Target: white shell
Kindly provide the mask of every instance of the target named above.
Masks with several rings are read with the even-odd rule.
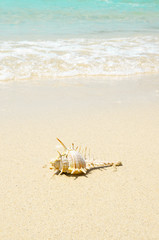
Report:
[[[64,152],[62,154],[59,152],[58,151],[59,155],[55,160],[51,162],[52,167],[49,169],[54,169],[56,174],[56,172],[60,172],[61,175],[64,171],[64,173],[79,174],[83,173],[86,174],[87,170],[89,170],[93,168],[100,167],[108,166],[112,166],[117,167],[115,166],[120,166],[123,164],[120,162],[115,163],[117,164],[105,162],[98,162],[90,159],[86,159],[86,155],[85,157],[82,156],[80,152],[74,149],[74,143],[70,149],[68,148],[57,138],[57,139],[61,144],[64,148]]]

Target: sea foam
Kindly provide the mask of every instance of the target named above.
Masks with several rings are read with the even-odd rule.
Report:
[[[39,80],[63,78],[101,76],[124,76],[138,74],[159,73],[159,38],[148,36],[146,37],[120,38],[102,39],[77,39],[46,41],[0,41],[0,81],[23,80]]]

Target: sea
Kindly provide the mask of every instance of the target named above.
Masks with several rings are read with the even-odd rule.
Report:
[[[97,78],[129,76],[155,74],[159,74],[159,0],[4,0],[0,0],[0,82],[15,81],[48,80],[84,78],[85,79],[93,77]]]

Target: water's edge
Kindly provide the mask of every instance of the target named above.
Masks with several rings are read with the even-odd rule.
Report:
[[[86,78],[92,77],[123,76],[127,76],[143,74],[159,74],[159,37],[151,36],[144,36],[139,37],[120,38],[100,39],[71,39],[65,40],[65,39],[50,41],[0,41],[0,81],[29,80],[40,80],[77,77]]]

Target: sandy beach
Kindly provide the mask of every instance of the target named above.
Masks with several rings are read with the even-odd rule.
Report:
[[[8,83],[0,86],[0,195],[1,210],[0,215],[0,240],[32,240],[75,239],[148,240],[159,240],[159,194],[158,190],[159,174],[159,86],[158,77],[149,76],[144,79],[118,81],[114,80],[97,82],[70,81],[31,83]],[[111,168],[92,170],[85,176],[74,176],[58,175],[52,176],[52,172],[49,168],[50,159],[56,157],[59,145],[55,137],[59,137],[68,146],[73,142],[77,145],[88,146],[94,156],[112,162],[122,161],[123,165],[115,171]]]
[[[89,0],[85,1],[73,0],[6,0],[0,2],[0,240],[159,240],[159,1],[115,0]],[[56,138],[60,139],[68,148],[73,143],[84,148],[90,149],[92,157],[97,160],[115,163],[122,162],[122,166],[117,167],[117,171],[112,167],[98,168],[79,176],[65,174],[53,176],[53,172],[50,168],[50,161],[56,158],[62,148]]]

